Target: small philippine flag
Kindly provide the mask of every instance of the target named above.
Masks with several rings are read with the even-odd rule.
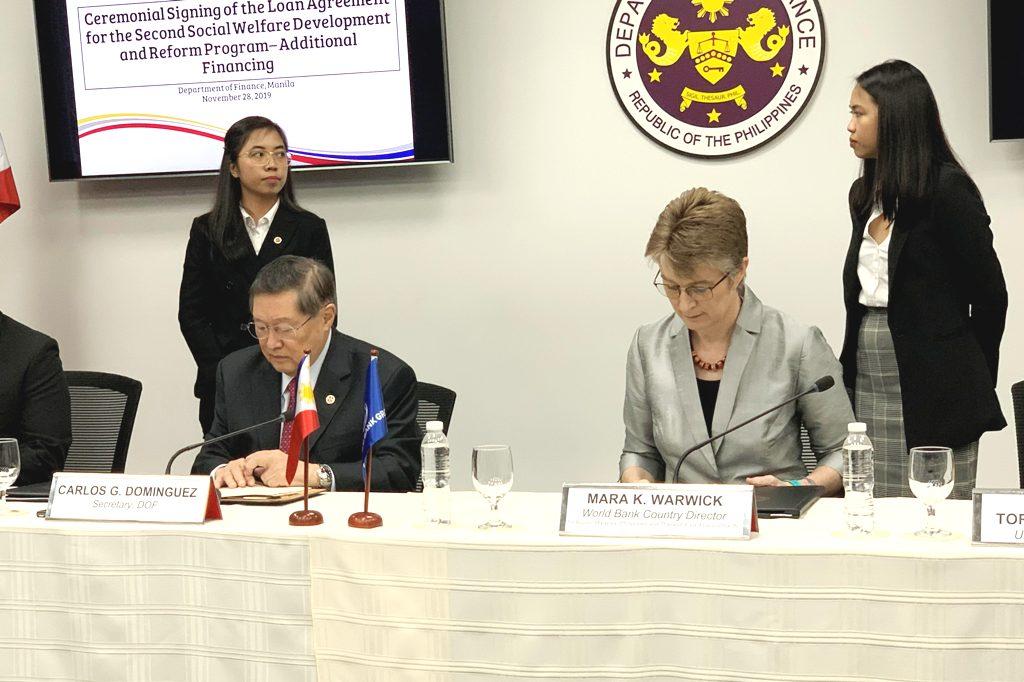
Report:
[[[2,222],[20,208],[20,202],[14,180],[13,172],[6,154],[2,136],[0,136],[0,224]]]
[[[288,457],[286,469],[286,480],[291,481],[295,474],[298,465],[300,452],[303,444],[309,436],[319,428],[319,420],[309,368],[309,357],[307,353],[300,361],[297,373],[298,379],[296,390],[296,408],[291,430],[291,435],[288,447]]]

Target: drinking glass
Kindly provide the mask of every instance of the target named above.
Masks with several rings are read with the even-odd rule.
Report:
[[[474,487],[491,506],[490,519],[478,527],[484,529],[511,527],[501,519],[498,512],[498,505],[502,498],[511,490],[513,482],[513,464],[510,446],[505,445],[485,445],[474,447],[472,455],[472,475]]]
[[[7,505],[6,498],[7,489],[16,481],[20,472],[20,454],[17,440],[10,438],[0,438],[0,513],[9,513],[10,511]]]
[[[926,519],[924,527],[914,534],[920,536],[949,536],[950,532],[935,526],[935,505],[948,497],[954,487],[954,472],[951,448],[928,446],[910,448],[910,459],[909,484],[914,495],[925,505]]]

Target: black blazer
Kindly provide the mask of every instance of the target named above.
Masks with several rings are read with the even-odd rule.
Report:
[[[237,227],[245,242],[246,254],[240,259],[229,259],[211,243],[208,234],[209,213],[197,217],[193,222],[186,251],[179,297],[179,326],[198,367],[195,396],[213,395],[216,364],[231,352],[256,344],[256,340],[241,327],[250,320],[249,289],[260,269],[280,255],[297,255],[318,259],[334,271],[333,257],[327,228],[323,219],[309,212],[291,209],[281,202],[259,254],[253,250],[240,213],[236,212]]]
[[[365,380],[372,345],[333,330],[332,340],[314,388],[320,427],[309,439],[310,461],[329,465],[334,472],[336,490],[362,490],[362,438]],[[410,491],[415,487],[420,471],[419,442],[422,436],[417,424],[416,376],[411,367],[390,353],[380,349],[378,368],[387,416],[388,436],[375,447],[372,469],[372,489],[380,491]],[[208,439],[273,418],[281,412],[282,376],[266,360],[257,346],[234,352],[218,365],[215,415]],[[208,474],[217,466],[256,451],[279,448],[281,426],[275,424],[203,448],[193,464],[192,473]]]
[[[14,438],[18,440],[21,463],[21,471],[15,485],[24,485],[50,480],[54,471],[59,471],[64,465],[71,442],[70,397],[59,354],[58,345],[55,340],[0,313],[0,437]]]
[[[890,238],[888,323],[891,330],[899,372],[907,446],[936,445],[958,447],[977,440],[983,432],[1007,426],[995,392],[1000,342],[1004,329],[1007,306],[1007,293],[987,214],[978,189],[963,171],[948,163],[941,168],[931,200],[919,206],[900,207]],[[858,179],[849,192],[853,230],[843,273],[844,296],[847,313],[844,345],[841,357],[846,387],[855,388],[858,332],[866,308],[857,301],[861,288],[857,273],[859,252],[868,215],[853,205]]]

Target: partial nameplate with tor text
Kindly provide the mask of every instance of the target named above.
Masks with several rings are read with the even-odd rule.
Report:
[[[58,472],[54,474],[46,514],[47,519],[102,521],[135,521],[169,523],[202,523],[207,520],[218,520],[222,518],[218,497],[209,476],[142,475]]]
[[[560,534],[567,535],[614,537],[653,537],[719,539],[749,539],[757,529],[753,485],[647,484],[621,484],[563,484]]]
[[[972,527],[972,542],[986,544],[1011,544],[1024,545],[1024,489],[974,489],[972,495],[973,504]]]

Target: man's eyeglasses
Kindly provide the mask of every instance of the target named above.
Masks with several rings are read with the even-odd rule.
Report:
[[[280,324],[271,326],[262,323],[252,322],[242,325],[242,328],[249,332],[255,339],[262,340],[267,339],[272,331],[278,339],[293,339],[297,332],[311,320],[313,316],[311,314],[304,322],[297,326],[285,324]]]
[[[684,291],[689,299],[700,302],[712,298],[714,289],[732,273],[727,271],[720,279],[710,286],[702,285],[692,285],[685,288],[675,284],[665,282],[661,277],[662,275],[660,268],[656,275],[653,283],[656,289],[663,295],[671,299],[678,299],[681,293]]]

